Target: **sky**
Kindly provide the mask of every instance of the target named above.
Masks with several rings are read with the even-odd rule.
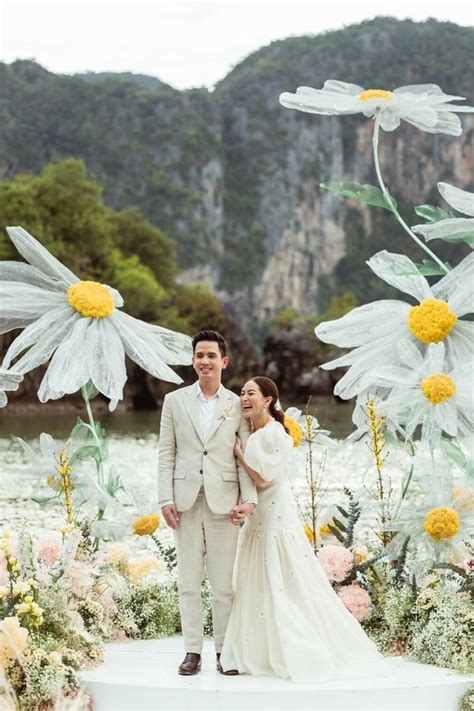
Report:
[[[127,71],[155,76],[178,89],[205,86],[211,89],[237,64],[252,52],[278,39],[336,29],[381,15],[424,21],[430,17],[466,26],[474,24],[474,3],[470,0],[403,0],[382,2],[373,0],[322,0],[277,2],[258,0],[217,0],[213,2],[181,0],[138,0],[131,2],[116,0],[64,0],[53,2],[38,0],[0,0],[0,60],[9,63],[17,59],[33,59],[52,72],[68,74],[87,71]]]

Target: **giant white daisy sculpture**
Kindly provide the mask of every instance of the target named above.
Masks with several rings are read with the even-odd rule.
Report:
[[[13,341],[5,356],[2,366],[9,367],[16,358],[21,356],[10,368],[15,373],[23,374],[50,360],[38,392],[41,403],[75,392],[91,381],[97,390],[111,399],[111,410],[123,396],[123,388],[126,380],[125,355],[155,377],[178,384],[182,380],[168,365],[190,365],[192,355],[191,340],[188,336],[138,320],[120,310],[124,301],[117,290],[95,281],[83,281],[53,256],[31,235],[21,227],[8,227],[7,231],[13,243],[28,264],[8,261],[0,262],[0,334],[21,327],[24,331]]]
[[[409,339],[423,354],[429,344],[443,342],[446,348],[447,368],[452,369],[470,361],[474,336],[474,323],[461,318],[474,311],[474,255],[470,254],[432,287],[407,256],[381,251],[366,262],[374,273],[386,282],[413,297],[418,302],[415,306],[400,300],[381,300],[356,308],[341,318],[319,324],[315,329],[318,339],[342,348],[354,348],[351,352],[322,365],[323,370],[349,366],[349,370],[335,386],[334,393],[344,399],[353,397],[366,389],[367,383],[362,383],[362,378],[369,373],[378,365],[400,365],[400,357],[396,347],[400,340]]]
[[[432,448],[438,445],[443,431],[450,436],[472,436],[474,419],[474,385],[472,381],[473,364],[471,359],[453,369],[447,369],[445,362],[445,347],[443,343],[430,344],[424,358],[413,343],[403,340],[395,346],[402,366],[378,366],[362,380],[362,385],[366,384],[373,389],[380,387],[390,390],[383,405],[389,419],[405,426],[406,437],[412,438],[417,425],[422,425],[422,440],[427,441]]]
[[[7,397],[5,393],[7,391],[14,391],[18,389],[19,383],[23,380],[23,376],[21,374],[9,372],[10,371],[0,368],[0,408],[6,407],[7,403]]]
[[[440,220],[432,224],[416,225],[412,228],[414,232],[422,235],[426,241],[434,239],[441,239],[452,242],[467,241],[474,247],[474,194],[460,189],[447,183],[439,182],[438,189],[443,198],[453,209],[469,217],[454,217]]]
[[[397,558],[407,537],[412,555],[412,571],[418,579],[432,566],[438,563],[448,563],[461,564],[466,555],[466,547],[464,543],[473,533],[474,491],[466,487],[454,484],[449,464],[445,458],[439,454],[435,458],[417,454],[414,463],[414,482],[410,497],[404,499],[398,512],[386,528],[398,533],[386,552],[390,555]]]
[[[358,85],[335,80],[327,80],[321,90],[303,86],[299,87],[294,94],[284,91],[278,99],[283,106],[305,112],[328,115],[362,114],[371,118],[379,114],[381,127],[386,131],[393,131],[400,125],[400,121],[404,120],[422,130],[431,133],[443,133],[455,136],[461,135],[462,129],[460,120],[456,113],[461,112],[474,112],[474,107],[452,104],[452,100],[464,100],[463,97],[445,94],[436,84],[411,85],[399,87],[392,91],[384,89],[365,89]]]

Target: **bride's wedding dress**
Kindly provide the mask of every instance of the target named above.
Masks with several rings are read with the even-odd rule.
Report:
[[[258,492],[258,505],[241,530],[234,577],[234,599],[221,656],[223,669],[237,669],[242,673],[257,675],[275,675],[301,682],[312,682],[361,676],[376,676],[383,663],[383,658],[357,621],[345,607],[333,590],[304,532],[287,476],[287,470],[293,442],[280,423],[272,420],[249,437],[245,452],[245,462],[270,484]]]

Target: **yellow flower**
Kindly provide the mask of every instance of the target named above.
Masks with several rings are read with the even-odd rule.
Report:
[[[332,524],[332,520],[328,520],[327,522],[322,524],[319,528],[319,533],[321,536],[328,535],[332,535],[332,533],[330,529],[328,524]]]
[[[134,534],[141,536],[148,535],[152,535],[156,530],[159,526],[160,522],[160,518],[158,514],[148,514],[140,517],[133,522],[133,530]]]
[[[154,572],[163,572],[166,568],[166,564],[162,561],[151,556],[141,556],[129,561],[127,565],[127,571],[130,578],[134,583],[138,583],[149,575]]]
[[[424,522],[424,528],[429,535],[436,541],[446,538],[450,538],[458,533],[460,526],[459,516],[454,509],[446,507],[438,507],[431,510],[426,514]]]
[[[312,542],[315,540],[315,535],[314,531],[311,527],[306,524],[304,524],[304,531],[309,541]]]
[[[284,419],[284,424],[293,440],[294,447],[297,447],[301,442],[303,434],[302,429],[298,422],[291,417],[285,414]]]
[[[22,654],[26,647],[28,642],[29,634],[27,629],[22,627],[17,616],[4,618],[0,623],[0,668],[5,667],[10,660],[16,659]]]
[[[367,547],[363,545],[354,544],[351,548],[351,552],[353,553],[354,557],[354,561],[356,565],[360,564],[367,560],[369,553]]]
[[[129,556],[130,552],[130,547],[125,543],[117,542],[109,545],[106,552],[106,558],[108,562],[115,563],[119,563],[125,560]]]
[[[115,306],[114,299],[111,292],[103,285],[97,282],[91,281],[80,281],[70,286],[67,290],[67,297],[69,305],[77,311],[84,317],[101,318],[110,316],[113,311]]]

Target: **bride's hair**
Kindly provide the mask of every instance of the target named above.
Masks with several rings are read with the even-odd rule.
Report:
[[[271,397],[272,400],[269,406],[269,414],[282,425],[287,433],[289,432],[284,423],[284,414],[282,410],[277,408],[276,404],[279,402],[279,393],[278,388],[274,381],[265,376],[257,376],[250,379],[258,385],[264,397]]]

